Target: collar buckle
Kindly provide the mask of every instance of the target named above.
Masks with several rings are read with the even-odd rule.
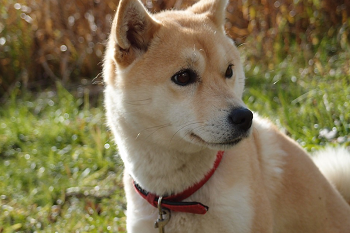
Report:
[[[154,227],[159,229],[159,233],[165,233],[164,228],[166,224],[170,221],[171,216],[171,212],[169,209],[165,208],[162,207],[162,201],[163,197],[162,196],[158,198],[158,208],[159,214],[158,218],[155,223],[154,226]]]

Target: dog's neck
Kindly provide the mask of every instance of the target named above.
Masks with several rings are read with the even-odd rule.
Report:
[[[153,135],[139,133],[143,131],[137,126],[137,122],[132,122],[129,116],[123,116],[124,109],[114,108],[107,108],[108,123],[115,137],[119,153],[125,165],[125,172],[131,176],[142,188],[149,192],[159,196],[179,193],[202,180],[205,176],[212,168],[216,158],[217,150],[199,146],[195,146],[178,138],[171,138],[170,142],[163,138],[154,139]],[[116,94],[112,89],[106,92],[105,100],[107,104],[114,102],[113,106],[123,106],[123,102],[121,98],[115,98]],[[160,141],[166,141],[162,145]],[[131,110],[125,110],[126,113]]]
[[[179,193],[202,180],[205,176],[213,167],[217,152],[216,150],[206,149],[202,149],[201,151],[190,153],[181,152],[157,145],[148,140],[140,138],[136,139],[132,136],[123,135],[123,143],[119,143],[119,150],[125,166],[126,172],[144,189],[159,196]]]

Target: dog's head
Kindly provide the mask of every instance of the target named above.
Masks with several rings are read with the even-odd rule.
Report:
[[[253,115],[245,106],[242,101],[245,78],[238,51],[232,40],[225,35],[224,28],[224,18],[227,0],[202,0],[186,10],[178,11],[165,11],[152,16],[138,0],[121,0],[114,20],[106,54],[104,66],[104,73],[106,85],[106,105],[109,123],[116,134],[125,134],[127,130],[131,135],[119,135],[137,140],[143,137],[151,142],[188,151],[201,149],[203,146],[215,149],[225,149],[237,143],[242,139],[248,136],[251,128]]]

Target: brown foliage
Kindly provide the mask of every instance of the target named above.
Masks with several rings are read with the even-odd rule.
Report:
[[[48,86],[55,80],[60,80],[64,83],[73,82],[78,82],[83,79],[90,80],[100,73],[105,41],[106,41],[113,16],[118,4],[118,0],[113,1],[95,0],[17,0],[3,0],[0,9],[0,69],[0,95],[18,82],[27,87]],[[253,55],[257,58],[276,56],[273,51],[280,47],[287,54],[292,43],[316,45],[324,36],[335,37],[340,29],[349,26],[350,6],[350,0],[231,0],[227,9],[227,18],[226,29],[228,34],[239,44],[244,42],[249,37],[254,39],[258,45],[265,45],[256,48]],[[173,8],[183,8],[194,3],[196,0],[143,0],[147,8],[153,12]],[[347,31],[344,37],[350,36]]]

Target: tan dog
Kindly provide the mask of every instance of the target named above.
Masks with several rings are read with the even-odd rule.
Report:
[[[264,233],[268,232],[295,233],[350,233],[350,208],[342,197],[324,177],[303,149],[292,140],[280,132],[268,121],[260,118],[247,109],[242,101],[245,77],[237,48],[225,34],[223,26],[226,0],[203,0],[184,11],[167,11],[151,15],[138,0],[121,0],[112,28],[104,63],[104,76],[106,84],[105,101],[108,123],[114,134],[119,151],[125,165],[124,183],[127,200],[127,229],[129,233],[174,232],[223,233]],[[170,209],[171,219],[167,211],[158,224],[160,231],[154,228],[154,223],[158,217],[158,209],[150,204],[159,201],[162,214],[166,203],[156,196],[174,195],[195,186],[205,178],[210,171],[214,171],[213,175],[193,193],[179,204],[180,211]],[[184,209],[189,205],[200,205],[193,202],[199,202],[210,209],[204,214],[187,213]],[[343,151],[342,156],[349,172],[350,155]],[[216,171],[214,164],[221,150],[225,151]],[[350,194],[348,182],[344,189],[348,198]],[[344,185],[344,177],[334,176],[340,180],[340,185]]]

